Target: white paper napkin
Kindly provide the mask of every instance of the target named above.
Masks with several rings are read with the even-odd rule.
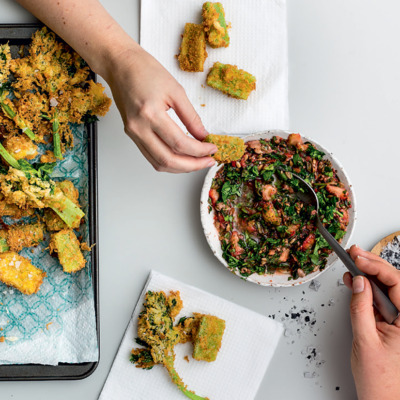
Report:
[[[201,23],[201,10],[204,0],[141,0],[140,44],[164,65],[168,70],[184,87],[190,100],[199,114],[207,130],[212,133],[243,134],[256,132],[269,129],[288,129],[288,78],[286,0],[226,0],[222,1],[225,10],[226,20],[232,24],[229,47],[214,49],[207,46],[208,57],[204,66],[204,72],[187,72],[180,70],[176,56],[179,51],[183,30],[186,22]],[[216,61],[235,65],[253,74],[257,79],[256,90],[251,93],[247,101],[230,98],[218,91],[207,86],[205,82],[209,70]],[[180,121],[173,114],[175,121]]]
[[[132,347],[138,347],[135,342],[137,335],[137,319],[142,307],[145,293],[149,290],[169,292],[171,290],[179,290],[184,306],[176,321],[183,316],[191,316],[193,312],[197,312],[215,315],[227,321],[221,348],[216,361],[210,363],[197,361],[191,358],[192,348],[191,343],[179,344],[175,347],[176,358],[175,367],[188,389],[195,391],[197,395],[207,397],[211,400],[250,400],[254,398],[283,331],[282,324],[220,298],[153,271],[152,271],[136,306],[105,384],[99,398],[101,400],[149,399],[154,400],[177,400],[186,398],[171,381],[167,372],[162,366],[157,365],[150,371],[137,368],[128,361]],[[189,363],[183,358],[189,355]]]

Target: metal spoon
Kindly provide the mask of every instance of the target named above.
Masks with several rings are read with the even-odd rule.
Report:
[[[395,306],[388,297],[387,290],[381,282],[374,276],[367,275],[358,269],[354,262],[344,248],[339,243],[329,232],[323,225],[319,216],[319,203],[318,198],[312,187],[307,182],[297,175],[291,172],[291,174],[301,182],[301,187],[304,191],[299,191],[294,187],[296,196],[302,201],[307,204],[314,206],[317,211],[317,216],[316,225],[321,234],[341,260],[353,276],[361,275],[367,277],[369,280],[372,288],[374,304],[375,307],[383,317],[388,324],[393,324],[400,314]]]

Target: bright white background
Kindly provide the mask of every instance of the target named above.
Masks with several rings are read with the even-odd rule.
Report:
[[[321,289],[317,293],[306,287],[278,290],[254,286],[238,279],[221,267],[208,248],[199,220],[199,198],[204,172],[178,176],[155,173],[125,134],[117,111],[115,107],[99,124],[99,171],[101,358],[98,369],[86,380],[74,382],[36,382],[0,383],[0,399],[97,399],[140,291],[151,268],[267,315],[287,311],[302,298],[306,298],[308,307],[314,306],[318,321],[312,332],[301,330],[301,336],[283,337],[255,400],[330,399],[352,400],[356,397],[349,364],[351,333],[348,311],[349,293],[336,284],[344,269],[340,264],[320,277]],[[314,138],[334,153],[345,167],[354,184],[358,202],[358,219],[354,239],[361,247],[370,248],[382,237],[399,229],[400,219],[398,208],[400,191],[398,181],[400,78],[399,24],[400,4],[397,0],[301,0],[288,0],[290,92],[290,128]],[[139,25],[139,0],[102,0],[104,5],[130,35],[138,40]],[[34,19],[10,0],[0,0],[0,22],[28,22]],[[302,351],[308,345],[319,348],[325,365],[311,370]],[[316,371],[318,376],[308,380],[302,375],[306,371]],[[333,307],[326,307],[330,298],[336,299]]]

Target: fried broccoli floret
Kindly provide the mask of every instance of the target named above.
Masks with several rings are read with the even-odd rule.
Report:
[[[7,117],[14,121],[15,125],[25,133],[30,139],[34,140],[36,139],[35,135],[31,129],[31,123],[23,118],[18,114],[12,101],[7,97],[8,91],[0,92],[0,107],[4,113]]]
[[[171,292],[170,296],[166,296],[164,292],[157,292],[147,291],[144,306],[144,310],[140,313],[138,321],[138,332],[139,338],[147,347],[146,349],[132,350],[131,361],[137,363],[137,367],[146,367],[153,366],[149,360],[145,360],[150,354],[154,364],[161,364],[165,366],[172,380],[187,397],[194,400],[206,400],[188,390],[174,368],[174,353],[173,348],[180,340],[179,330],[173,326],[174,318],[180,311],[182,307],[182,302],[180,298],[179,292]]]
[[[49,177],[46,172],[48,167],[42,167],[36,170],[28,163],[26,162],[21,165],[22,171],[10,166],[7,173],[0,174],[0,189],[6,201],[21,208],[43,208],[48,207],[54,210],[66,224],[70,227],[74,226],[84,215],[82,210],[61,191]],[[51,166],[49,163],[43,166]]]
[[[69,148],[73,146],[73,136],[68,123],[82,123],[89,119],[95,119],[96,115],[104,116],[109,109],[111,101],[104,92],[104,86],[89,79],[89,68],[83,59],[66,44],[58,40],[54,33],[43,28],[34,33],[28,56],[17,59],[11,60],[10,68],[16,79],[12,84],[14,100],[6,99],[7,93],[1,100],[0,105],[7,116],[33,140],[43,142],[46,135],[51,128],[53,134],[54,154],[57,159],[63,159],[62,154]]]
[[[194,317],[182,317],[179,321],[176,327],[179,331],[180,335],[180,343],[183,343],[192,342],[198,327],[199,321],[199,319]]]

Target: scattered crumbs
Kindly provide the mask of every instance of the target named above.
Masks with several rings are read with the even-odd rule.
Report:
[[[400,236],[397,236],[383,248],[380,254],[380,258],[381,257],[391,264],[397,269],[400,270]]]
[[[50,322],[46,324],[46,329],[49,330],[49,326],[54,322]]]
[[[314,279],[314,281],[313,279],[309,285],[309,289],[314,290],[312,291],[318,292],[319,288],[320,290],[321,285],[320,281]]]
[[[207,105],[205,104],[200,104],[201,107],[205,107]]]
[[[340,387],[338,386],[336,386],[335,390],[338,391],[340,390]]]
[[[189,359],[187,355],[184,357],[184,361],[185,359],[189,364]]]
[[[32,254],[34,253],[34,249],[32,249],[30,250]]]
[[[91,246],[89,246],[86,242],[82,242],[80,246],[81,248],[81,250],[86,251],[91,251],[91,249],[96,245],[94,244]]]
[[[332,298],[331,298],[328,303],[328,306],[334,306],[335,304],[335,300]]]
[[[337,286],[341,286],[344,285],[344,282],[342,278],[339,278],[337,281]]]
[[[317,376],[315,372],[307,372],[309,371],[303,373],[304,378],[311,379],[316,377]]]
[[[308,346],[302,350],[300,354],[304,355],[307,361],[307,365],[306,366],[310,368],[314,367],[318,368],[324,365],[326,361],[322,359],[321,358],[321,353],[318,347]]]
[[[5,341],[5,337],[3,336],[0,337],[0,342],[4,342]]]
[[[202,86],[200,87],[205,88],[205,85],[203,84],[200,85]]]

